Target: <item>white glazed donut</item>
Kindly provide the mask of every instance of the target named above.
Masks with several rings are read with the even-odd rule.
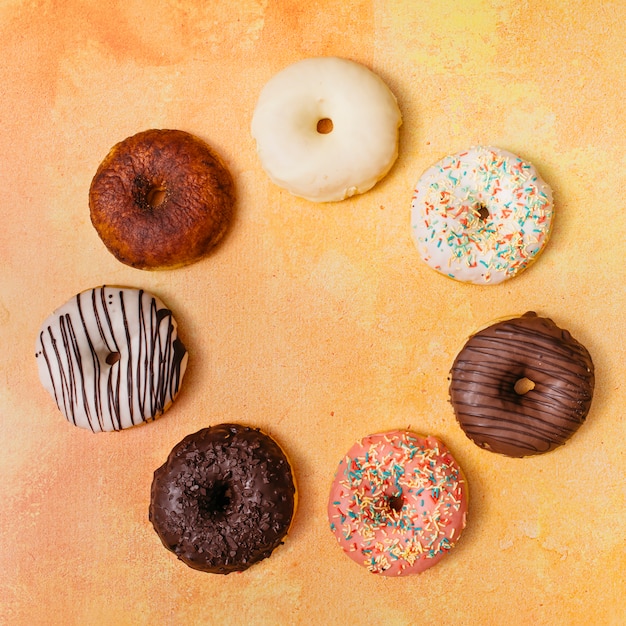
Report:
[[[318,57],[303,60],[290,65],[271,78],[262,90],[252,118],[251,131],[257,143],[257,150],[263,167],[273,182],[295,195],[317,202],[338,201],[370,189],[389,172],[398,155],[398,129],[402,121],[396,98],[381,78],[359,63],[336,57]]]
[[[169,408],[178,393],[186,369],[188,354],[177,334],[177,325],[170,310],[156,297],[141,290],[129,288],[99,287],[78,294],[51,314],[42,324],[36,343],[36,355],[41,382],[55,400],[58,407],[72,424],[94,431],[116,431],[155,419]]]
[[[422,258],[430,267],[456,280],[478,284],[497,284],[516,275],[530,265],[545,246],[549,238],[553,214],[552,193],[550,188],[541,178],[532,164],[509,152],[497,148],[477,146],[460,153],[446,157],[428,169],[422,176],[415,189],[412,202],[412,229],[416,245]]]

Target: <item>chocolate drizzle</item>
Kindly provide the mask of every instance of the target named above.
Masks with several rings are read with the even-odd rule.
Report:
[[[149,517],[164,546],[191,568],[207,572],[225,574],[246,569],[269,556],[283,540],[290,526],[295,507],[295,487],[290,465],[284,453],[275,441],[257,429],[233,424],[220,424],[187,436],[173,448],[165,464],[155,471],[152,485]]]
[[[547,452],[565,443],[583,423],[590,409],[594,386],[594,367],[588,351],[565,330],[560,329],[551,319],[539,317],[532,311],[521,317],[497,323],[473,335],[458,355],[451,370],[450,399],[460,425],[468,437],[481,447],[512,457],[520,457]],[[529,384],[517,385],[526,378]]]
[[[59,408],[74,425],[97,431],[119,430],[154,419],[169,407],[178,393],[187,363],[187,351],[177,335],[177,327],[171,312],[155,297],[139,289],[100,287],[81,293],[53,313],[41,326],[36,351],[41,381],[54,398]]]

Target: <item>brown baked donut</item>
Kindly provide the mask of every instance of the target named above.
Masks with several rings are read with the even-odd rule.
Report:
[[[296,490],[292,471],[285,453],[272,438],[256,429],[235,424],[221,424],[204,429],[186,437],[173,448],[165,464],[155,471],[151,491],[149,517],[164,546],[191,568],[207,572],[225,574],[246,569],[270,555],[288,533],[295,510]]]
[[[234,185],[230,174],[220,158],[204,141],[184,131],[151,129],[141,132],[122,141],[113,147],[99,167],[92,181],[89,194],[91,221],[108,250],[121,262],[139,269],[171,269],[195,262],[208,252],[223,236],[232,216],[234,201]]]
[[[483,448],[512,457],[520,457],[547,452],[565,443],[583,423],[590,409],[594,387],[594,367],[589,352],[565,330],[561,329],[550,319],[537,316],[533,311],[522,316],[496,323],[474,334],[456,357],[451,372],[450,397],[458,422],[468,437]]]

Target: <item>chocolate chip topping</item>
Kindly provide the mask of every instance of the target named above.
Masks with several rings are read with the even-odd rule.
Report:
[[[224,574],[245,570],[255,563],[269,556],[282,541],[290,526],[295,506],[295,488],[290,465],[284,453],[274,440],[256,429],[233,424],[220,424],[200,431],[186,437],[173,448],[165,464],[155,471],[152,485],[149,517],[163,544],[191,568],[207,572]]]
[[[497,323],[477,333],[470,338],[456,358],[451,371],[450,397],[457,419],[467,436],[482,448],[513,457],[520,457],[547,452],[566,442],[583,423],[590,409],[594,386],[594,367],[588,351],[565,330],[559,328],[551,319],[539,317],[532,311],[521,317]]]

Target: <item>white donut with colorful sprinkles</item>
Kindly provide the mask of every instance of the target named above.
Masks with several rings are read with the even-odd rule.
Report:
[[[446,446],[434,437],[421,437],[409,431],[396,430],[370,435],[355,443],[339,464],[329,496],[328,511],[330,527],[343,551],[353,560],[373,573],[389,576],[401,576],[420,573],[439,562],[455,545],[465,527],[468,507],[467,485],[461,469]]]
[[[545,246],[550,236],[553,214],[552,192],[532,164],[505,150],[493,147],[477,146],[463,152],[446,157],[425,171],[414,190],[411,213],[413,234],[419,254],[428,265],[439,272],[459,281],[487,285],[497,284],[514,276],[529,266]]]

